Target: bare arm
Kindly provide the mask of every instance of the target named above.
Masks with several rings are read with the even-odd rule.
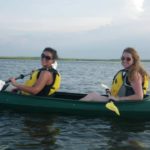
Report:
[[[46,84],[50,82],[51,84],[53,79],[52,78],[52,74],[47,71],[42,71],[37,81],[34,86],[30,87],[20,84],[17,83],[14,78],[11,79],[12,83],[12,85],[13,85],[18,88],[18,89],[23,91],[26,92],[30,93],[31,94],[35,95],[41,91],[45,86],[46,85],[48,85]]]

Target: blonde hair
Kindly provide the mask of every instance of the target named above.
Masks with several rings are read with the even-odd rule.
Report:
[[[123,53],[127,53],[131,54],[131,55],[133,59],[133,64],[132,65],[129,69],[128,76],[129,80],[132,81],[134,80],[134,76],[136,73],[140,73],[140,76],[141,74],[143,81],[145,76],[147,76],[150,80],[150,77],[148,73],[143,67],[141,64],[140,57],[137,52],[134,48],[129,47],[125,49],[124,49]]]

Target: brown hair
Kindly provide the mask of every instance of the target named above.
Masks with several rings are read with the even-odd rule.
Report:
[[[45,52],[46,51],[51,53],[54,60],[57,60],[58,59],[58,55],[56,50],[52,48],[48,47],[47,47],[42,51]]]
[[[124,49],[123,53],[128,53],[132,55],[133,60],[133,64],[129,69],[129,70],[128,74],[129,72],[128,76],[130,81],[133,81],[134,80],[134,76],[136,73],[140,73],[140,76],[141,74],[143,81],[144,79],[145,74],[150,80],[150,77],[146,70],[145,70],[141,64],[140,58],[137,52],[134,48],[129,47],[125,49]]]

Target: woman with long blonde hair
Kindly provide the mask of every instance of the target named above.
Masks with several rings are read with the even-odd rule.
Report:
[[[90,93],[81,99],[83,101],[108,101],[108,99],[112,99],[117,101],[120,100],[142,100],[146,94],[147,93],[148,85],[150,77],[146,70],[142,67],[141,63],[140,58],[137,52],[134,48],[129,47],[125,49],[124,48],[121,59],[121,64],[122,64],[124,68],[122,70],[118,71],[114,78],[112,82],[112,86],[110,91],[111,95],[109,97],[103,96],[96,92]]]

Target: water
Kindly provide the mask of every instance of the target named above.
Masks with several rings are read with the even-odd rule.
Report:
[[[59,150],[96,150],[100,149],[107,150],[146,150],[150,149],[150,121],[141,122],[131,121],[118,121],[105,118],[87,118],[79,116],[65,116],[61,115],[57,116],[53,114],[41,115],[43,114],[34,114],[16,113],[9,111],[0,111],[0,150],[50,150],[54,149]],[[87,61],[60,61],[58,69],[62,76],[62,82],[61,91],[87,93],[91,91],[96,91],[104,94],[104,90],[100,87],[100,83],[104,83],[110,87],[113,76],[121,67],[120,62],[109,62]],[[0,79],[6,80],[10,77],[15,76],[15,77],[22,73],[27,73],[36,68],[40,68],[40,61],[36,60],[0,60]],[[148,71],[150,71],[150,61],[144,64]]]

